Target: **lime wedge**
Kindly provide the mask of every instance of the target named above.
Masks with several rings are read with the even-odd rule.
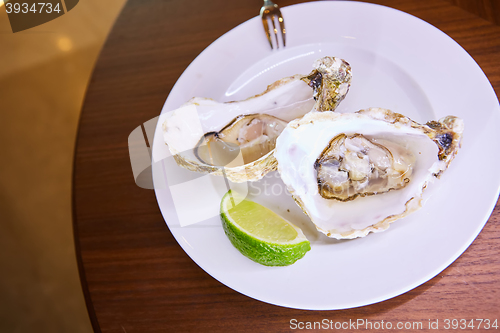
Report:
[[[224,231],[233,245],[244,255],[258,263],[268,266],[286,266],[292,264],[305,255],[305,253],[311,249],[310,243],[303,234],[302,230],[284,219],[269,209],[252,201],[244,200],[236,194],[230,191],[224,195],[221,203],[220,212]]]

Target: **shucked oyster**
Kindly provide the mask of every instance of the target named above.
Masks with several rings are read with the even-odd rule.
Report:
[[[422,192],[430,181],[439,177],[448,166],[459,149],[463,130],[463,120],[450,116],[421,125],[404,116],[385,109],[372,108],[354,113],[312,112],[297,120],[290,122],[277,140],[275,153],[281,177],[298,204],[320,231],[330,237],[341,239],[362,237],[371,232],[383,231],[388,228],[390,223],[409,214],[421,206]]]
[[[199,144],[195,149],[195,153],[200,161],[212,165],[219,165],[223,166],[229,163],[234,159],[236,154],[241,151],[244,164],[248,164],[259,159],[274,149],[276,140],[279,135],[286,126],[287,122],[273,116],[265,114],[253,114],[251,115],[241,115],[235,119],[218,132],[211,132],[204,135]],[[233,149],[236,153],[230,153]],[[217,155],[219,152],[222,156]]]
[[[210,99],[194,98],[180,108],[172,112],[162,125],[165,142],[179,165],[193,171],[208,172],[221,175],[223,165],[225,174],[231,181],[238,182],[258,180],[268,172],[276,169],[277,163],[273,155],[276,139],[289,121],[300,117],[313,109],[320,111],[327,110],[334,110],[348,92],[351,76],[349,64],[341,59],[333,57],[324,57],[315,62],[313,71],[307,75],[296,75],[282,79],[270,85],[263,93],[239,102],[218,103]]]
[[[332,139],[315,163],[319,193],[324,199],[335,199],[341,201],[348,201],[364,196],[378,194],[405,187],[408,183],[411,177],[416,158],[412,151],[397,143],[380,137],[366,136],[358,133],[349,135],[342,133]]]

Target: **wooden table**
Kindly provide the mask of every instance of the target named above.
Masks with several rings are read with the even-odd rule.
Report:
[[[343,311],[303,311],[274,306],[244,296],[221,284],[206,273],[189,258],[173,238],[159,211],[153,191],[137,187],[132,176],[127,139],[133,129],[158,115],[172,86],[191,61],[214,40],[240,23],[257,15],[262,2],[255,0],[228,1],[224,0],[169,0],[130,0],[121,13],[101,53],[89,86],[82,113],[76,146],[73,196],[75,241],[82,285],[94,330],[98,332],[161,332],[210,331],[224,332],[287,331],[291,329],[290,320],[294,318],[301,322],[326,320],[341,321],[363,319],[375,322],[423,322],[426,329],[429,320],[439,319],[441,328],[445,319],[500,319],[500,203],[496,208],[482,232],[464,254],[449,267],[433,279],[401,296],[373,305]],[[486,73],[498,95],[500,91],[500,27],[444,1],[400,0],[378,0],[373,2],[399,9],[421,18],[445,32],[466,49]],[[297,3],[293,0],[279,0],[281,7]]]

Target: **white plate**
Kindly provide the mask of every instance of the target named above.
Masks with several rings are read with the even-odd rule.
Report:
[[[179,244],[198,265],[216,279],[236,291],[262,301],[286,307],[305,309],[341,309],[361,306],[382,301],[401,294],[429,280],[449,265],[471,244],[486,222],[496,202],[500,188],[499,157],[491,152],[500,152],[500,108],[494,91],[480,68],[464,49],[441,31],[419,19],[394,9],[365,3],[336,1],[307,3],[282,8],[287,30],[287,48],[271,51],[264,34],[260,19],[256,17],[240,25],[219,38],[200,54],[183,73],[170,93],[161,114],[177,108],[193,96],[210,97],[220,101],[239,100],[263,91],[267,85],[280,78],[298,73],[309,73],[314,59],[329,55],[345,58],[352,66],[353,79],[349,94],[339,107],[339,111],[346,112],[374,106],[384,107],[406,115],[421,123],[451,114],[464,118],[465,130],[462,149],[442,178],[428,187],[424,208],[393,224],[387,231],[351,241],[336,241],[319,234],[285,191],[277,172],[271,173],[259,182],[239,185],[248,190],[251,198],[266,205],[303,228],[313,248],[303,259],[288,267],[267,267],[257,264],[243,256],[231,245],[222,230],[218,213],[220,199],[227,189],[222,177],[208,176],[187,171],[177,166],[165,147],[159,129],[155,135],[153,156],[165,169],[154,176],[156,196],[165,221]]]

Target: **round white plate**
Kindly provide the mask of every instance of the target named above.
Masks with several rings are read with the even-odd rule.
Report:
[[[186,171],[175,164],[161,137],[161,126],[156,129],[152,157],[163,170],[154,174],[156,196],[165,221],[179,244],[198,265],[216,279],[236,291],[262,301],[286,307],[305,309],[341,309],[361,306],[382,301],[401,294],[429,280],[449,265],[471,244],[486,222],[496,202],[500,188],[499,157],[491,152],[500,152],[500,108],[495,94],[487,78],[466,51],[444,33],[420,19],[394,9],[365,3],[336,1],[307,3],[282,8],[287,30],[287,45],[285,49],[271,50],[258,17],[241,24],[218,39],[200,54],[183,73],[170,93],[159,118],[177,108],[194,96],[214,98],[219,101],[240,100],[261,92],[275,80],[298,73],[305,74],[311,71],[314,60],[327,55],[340,57],[351,63],[353,76],[350,92],[338,108],[339,112],[350,112],[369,107],[384,107],[403,114],[419,122],[436,120],[449,114],[464,118],[465,128],[462,149],[442,178],[430,185],[426,193],[424,207],[415,213],[394,223],[387,231],[348,241],[332,240],[318,233],[285,190],[277,172],[273,172],[257,183],[228,185],[249,192],[250,198],[267,206],[301,227],[311,242],[312,250],[302,259],[287,267],[264,267],[246,258],[234,248],[224,234],[218,213],[220,199],[228,188],[223,178]]]

